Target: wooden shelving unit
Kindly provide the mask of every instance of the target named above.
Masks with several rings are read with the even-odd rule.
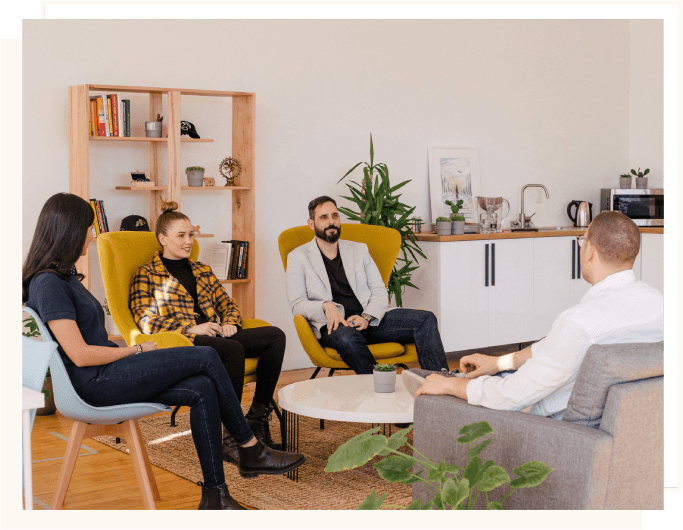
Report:
[[[128,186],[118,186],[114,188],[123,192],[149,193],[149,219],[150,229],[154,230],[156,219],[160,213],[158,206],[161,195],[181,205],[182,192],[232,192],[232,239],[250,241],[247,279],[221,281],[232,285],[232,296],[239,306],[244,318],[255,318],[255,192],[254,188],[255,142],[255,97],[254,93],[224,91],[107,85],[85,84],[69,87],[69,191],[89,201],[90,196],[90,142],[100,145],[109,142],[147,142],[149,151],[149,178],[156,185],[148,188],[135,188]],[[241,186],[190,187],[181,185],[181,169],[180,150],[183,143],[213,142],[213,139],[193,139],[180,136],[181,99],[182,95],[210,97],[227,97],[232,99],[232,156],[240,161],[242,169],[239,179]],[[92,91],[99,94],[118,93],[141,93],[149,95],[149,116],[151,121],[158,114],[164,114],[168,129],[168,138],[89,136],[89,97]],[[86,276],[84,283],[90,289],[90,250],[77,264],[78,270]],[[162,185],[162,166],[165,146],[167,160],[167,186]],[[167,96],[167,111],[162,113],[162,95]],[[107,204],[108,208],[114,209],[116,204]]]

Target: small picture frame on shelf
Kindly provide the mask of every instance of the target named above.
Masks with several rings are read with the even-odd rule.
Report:
[[[130,172],[130,182],[132,187],[153,187],[154,183],[150,181],[147,177],[146,173],[137,171],[133,172]]]

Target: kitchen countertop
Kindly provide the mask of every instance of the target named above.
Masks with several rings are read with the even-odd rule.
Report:
[[[423,232],[415,234],[416,241],[438,242],[483,240],[528,238],[549,237],[577,236],[585,234],[586,228],[577,228],[571,227],[571,229],[554,230],[531,232],[511,232],[509,228],[505,229],[502,233],[497,233],[479,234],[479,233],[459,235],[439,236],[434,232]],[[663,234],[663,227],[639,227],[641,233],[648,233]]]

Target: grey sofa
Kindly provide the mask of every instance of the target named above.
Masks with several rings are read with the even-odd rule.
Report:
[[[466,401],[450,396],[419,396],[414,402],[414,448],[436,463],[443,460],[451,464],[463,465],[467,446],[455,443],[459,430],[466,424],[484,420],[494,428],[493,441],[480,456],[482,461],[493,460],[514,479],[513,468],[529,461],[540,460],[554,469],[542,484],[533,488],[516,490],[503,504],[504,509],[663,509],[663,343],[595,345],[588,349],[562,421],[520,412],[500,411],[469,405]],[[425,501],[431,498],[429,491],[420,481],[413,484],[413,498]],[[490,500],[500,500],[510,489],[505,485],[488,494]],[[483,494],[476,508],[484,508]]]

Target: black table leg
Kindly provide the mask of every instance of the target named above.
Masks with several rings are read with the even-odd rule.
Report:
[[[285,451],[290,452],[299,452],[299,416],[284,409],[282,409],[283,420],[286,426],[286,437],[283,441]],[[287,478],[295,482],[298,482],[299,472],[298,468],[291,471],[286,474]]]

